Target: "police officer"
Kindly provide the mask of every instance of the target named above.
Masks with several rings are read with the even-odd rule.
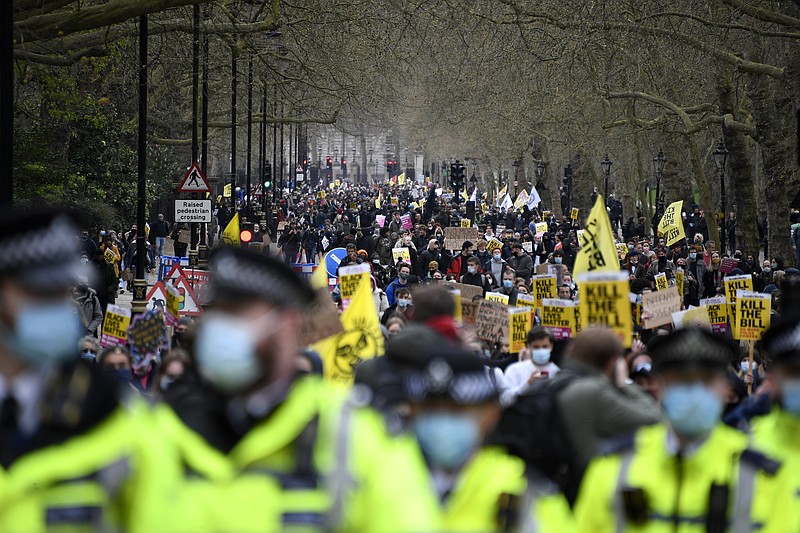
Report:
[[[496,387],[489,379],[481,358],[461,348],[454,347],[443,338],[430,343],[431,333],[414,331],[414,338],[428,338],[427,346],[421,348],[415,340],[404,334],[389,350],[388,356],[405,373],[403,378],[406,400],[410,406],[408,427],[420,450],[429,479],[427,495],[438,504],[441,515],[439,530],[449,532],[500,531],[570,532],[573,528],[573,518],[567,502],[554,483],[526,469],[522,460],[507,453],[499,446],[483,445],[484,440],[499,421],[500,409]]]
[[[263,478],[278,481],[282,495],[273,499],[241,489],[240,505],[230,511],[230,520],[239,525],[228,529],[240,531],[270,531],[257,517],[263,506],[280,505],[280,531],[306,531],[329,530],[381,532],[430,531],[435,518],[435,507],[419,495],[426,481],[412,467],[414,456],[390,439],[378,414],[360,406],[368,402],[357,387],[349,400],[327,386],[318,375],[300,374],[296,371],[303,308],[313,299],[313,291],[287,266],[270,257],[237,248],[220,248],[209,261],[212,274],[210,308],[199,322],[193,350],[201,380],[195,394],[179,393],[183,400],[172,403],[179,417],[219,454],[223,454],[235,467],[238,487],[257,486]]]
[[[71,288],[80,274],[78,227],[67,213],[49,210],[25,214],[10,212],[0,217],[0,531],[190,531],[191,525],[183,529],[180,514],[188,509],[182,499],[182,475],[172,449],[146,421],[150,419],[138,406],[122,407],[111,382],[105,379],[97,366],[81,361],[76,349],[82,326],[70,297]]]
[[[684,329],[654,340],[649,347],[654,359],[654,371],[663,384],[662,408],[666,421],[639,429],[633,437],[611,446],[605,455],[593,460],[583,480],[576,505],[576,518],[580,531],[683,531],[750,531],[753,524],[768,525],[775,515],[774,501],[754,490],[755,479],[776,474],[779,464],[747,448],[747,437],[720,423],[727,388],[725,368],[735,357],[735,349],[725,340],[701,329]]]

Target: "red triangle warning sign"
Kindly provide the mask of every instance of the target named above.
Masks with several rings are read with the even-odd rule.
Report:
[[[147,302],[147,309],[155,310],[160,309],[166,314],[166,291],[163,282],[159,281],[151,288],[146,298]]]
[[[199,166],[195,161],[191,166],[178,187],[178,192],[183,193],[204,193],[211,192],[211,187]]]
[[[181,316],[198,316],[202,314],[203,310],[199,303],[198,299],[187,278],[182,276],[174,282],[174,286],[178,291],[180,295],[179,306],[179,312]]]

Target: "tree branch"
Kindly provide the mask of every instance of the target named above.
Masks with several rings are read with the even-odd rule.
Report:
[[[68,66],[78,62],[87,57],[107,57],[108,51],[100,48],[93,48],[77,54],[62,56],[55,56],[31,52],[23,50],[14,50],[14,58],[40,64],[55,66]]]
[[[722,0],[722,2],[753,18],[766,22],[773,23],[797,29],[800,29],[800,19],[795,18],[778,12],[764,9],[747,4],[741,0]]]

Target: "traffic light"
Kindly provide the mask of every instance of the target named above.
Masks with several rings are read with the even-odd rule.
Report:
[[[272,167],[271,163],[267,162],[265,166],[264,175],[264,188],[268,190],[271,186],[272,180]]]
[[[250,222],[244,222],[241,224],[239,237],[240,239],[240,245],[243,247],[248,247],[253,237],[254,223]]]
[[[326,166],[327,170],[328,180],[332,180],[333,178],[333,171],[332,169],[333,165],[332,160],[330,156],[326,156]]]
[[[465,171],[466,167],[458,160],[450,165],[450,184],[454,191],[458,192],[464,187],[465,183]]]
[[[391,178],[393,168],[393,164],[391,160],[389,160],[386,165],[387,171],[387,172]]]
[[[343,176],[346,176],[347,174],[347,163],[346,159],[342,159],[341,164],[341,168]]]
[[[302,163],[302,168],[304,173],[307,172],[308,168],[308,160],[306,159],[304,159]]]

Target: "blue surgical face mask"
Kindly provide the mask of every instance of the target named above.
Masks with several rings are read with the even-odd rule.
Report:
[[[270,322],[265,319],[274,313],[270,312],[254,323],[250,322],[221,313],[208,313],[200,326],[195,345],[199,373],[222,393],[231,394],[242,392],[251,386],[264,376],[265,370],[256,352],[256,345],[259,340],[269,335],[276,329],[275,325],[268,331],[263,330],[270,327],[271,322],[278,322],[273,316]],[[256,327],[262,323],[265,327]]]
[[[794,415],[800,417],[800,379],[784,379],[781,384],[782,404],[783,409],[789,413]]]
[[[493,256],[493,260],[496,262],[500,262],[501,258],[501,255],[499,254],[494,254]]]
[[[542,366],[546,364],[550,361],[551,354],[551,350],[547,348],[542,348],[538,349],[531,349],[531,361],[538,366]]]
[[[474,266],[468,266],[467,271],[468,269],[468,273],[473,274],[474,274],[477,272],[477,268]]]
[[[662,408],[665,415],[674,430],[682,436],[692,439],[703,437],[708,434],[719,421],[724,407],[723,403],[717,394],[702,383],[682,383],[669,386],[665,391],[662,401]]]
[[[412,300],[406,299],[398,299],[397,302],[398,306],[403,307],[407,307],[411,305],[412,304]]]
[[[697,254],[694,252],[693,252],[689,254],[689,257],[692,261],[696,260]]]
[[[468,415],[444,411],[431,411],[421,414],[413,424],[413,430],[422,451],[431,466],[447,470],[454,470],[463,465],[477,448],[480,443],[479,421]]]
[[[14,330],[8,332],[7,343],[14,355],[24,362],[38,366],[63,361],[74,357],[76,353],[76,346],[80,338],[81,330],[76,309],[71,300],[29,303],[16,313]]]
[[[503,287],[509,289],[513,287],[514,281],[512,280],[506,280],[504,279],[502,283],[503,283]]]
[[[740,362],[740,368],[743,373],[747,373],[749,369],[749,362],[748,360],[744,360]]]
[[[554,260],[555,264],[561,264],[563,260],[562,257],[554,257]]]
[[[90,350],[85,350],[81,352],[81,358],[90,361],[95,361],[96,359],[96,353]]]

